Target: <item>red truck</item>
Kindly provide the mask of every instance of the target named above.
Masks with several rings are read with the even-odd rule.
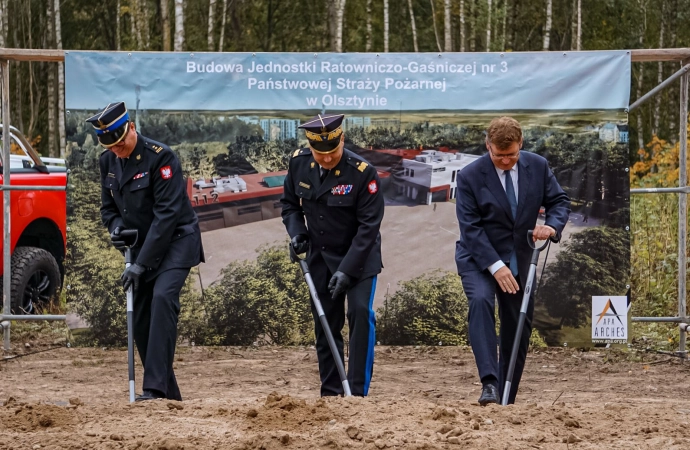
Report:
[[[11,242],[11,306],[13,314],[31,314],[51,303],[59,292],[64,276],[64,264],[66,253],[66,190],[53,191],[49,190],[19,190],[11,192],[10,210]],[[10,127],[10,132],[12,153],[10,157],[10,181],[12,186],[58,186],[66,188],[68,172],[62,159],[41,158],[24,136],[15,127]],[[0,214],[0,230],[4,230],[3,226],[4,214]],[[1,137],[5,139],[4,126],[0,124]],[[4,270],[0,262],[0,275]],[[3,178],[0,170],[0,184]],[[2,285],[2,277],[0,276],[0,288]],[[4,242],[0,241],[0,250]]]

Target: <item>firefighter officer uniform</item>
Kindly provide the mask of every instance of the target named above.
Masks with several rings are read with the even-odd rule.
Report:
[[[284,183],[284,194],[282,198],[282,217],[296,254],[307,253],[306,260],[342,361],[343,357],[343,341],[341,332],[345,322],[345,299],[347,295],[347,318],[349,326],[349,356],[347,377],[353,395],[364,396],[368,394],[373,368],[376,322],[373,304],[377,275],[382,270],[380,225],[384,214],[384,199],[380,189],[380,182],[376,169],[358,155],[344,148],[344,137],[342,127],[343,115],[319,115],[298,127],[304,129],[310,147],[294,151]],[[322,396],[343,395],[343,387],[324,332],[312,303]]]
[[[110,232],[113,245],[120,250],[124,250],[125,242],[120,235],[123,230],[138,230],[138,241],[132,248],[133,262],[122,274],[123,288],[133,287],[133,322],[134,339],[144,368],[143,393],[136,401],[164,398],[175,400],[182,400],[173,370],[173,363],[177,334],[177,323],[180,310],[179,295],[191,268],[204,261],[200,230],[197,217],[188,197],[179,160],[169,147],[138,134],[134,123],[130,121],[124,102],[110,104],[86,121],[93,125],[99,141],[106,150],[100,156],[100,174],[102,197],[101,214],[102,222]]]

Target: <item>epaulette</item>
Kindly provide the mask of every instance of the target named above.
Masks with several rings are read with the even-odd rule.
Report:
[[[357,158],[348,157],[347,160],[348,163],[356,168],[357,168],[358,171],[363,172],[370,166],[367,162],[356,159]]]
[[[301,149],[297,149],[293,152],[292,157],[293,158],[298,156],[309,155],[311,154],[311,151],[309,149],[305,148],[299,148]]]
[[[158,154],[159,153],[165,149],[162,146],[155,143],[149,141],[145,141],[145,147],[153,151]]]

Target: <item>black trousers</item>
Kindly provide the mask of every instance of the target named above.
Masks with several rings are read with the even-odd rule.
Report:
[[[138,289],[134,294],[133,311],[133,326],[134,338],[144,369],[143,390],[155,390],[163,393],[167,399],[182,401],[182,399],[173,370],[173,365],[177,335],[177,326],[180,309],[179,295],[191,268],[180,268],[167,270],[157,275],[154,279],[147,281],[141,280]]]
[[[484,382],[492,378],[498,381],[499,393],[503,395],[504,385],[516,332],[523,295],[522,289],[515,294],[503,293],[489,270],[479,272],[469,272],[461,274],[463,287],[469,303],[468,323],[470,342],[475,358],[480,378]],[[534,296],[532,291],[521,339],[508,402],[514,404],[525,362],[531,334],[534,308]],[[498,298],[500,325],[499,339],[497,339],[495,328],[495,298]],[[498,343],[498,359],[496,351]],[[520,285],[520,280],[516,279]]]
[[[359,281],[347,291],[347,317],[349,328],[349,358],[347,370],[347,377],[353,396],[367,396],[373,371],[376,320],[373,303],[377,277],[373,276]],[[344,395],[344,390],[325,333],[322,327],[316,310],[312,301],[312,312],[315,322],[316,345],[321,383],[321,396],[329,396]],[[331,274],[326,277],[321,276],[313,280],[342,361],[344,361],[344,342],[341,334],[345,321],[345,295],[332,299],[327,287]]]

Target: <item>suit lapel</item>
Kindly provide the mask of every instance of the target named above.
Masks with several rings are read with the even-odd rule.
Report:
[[[486,154],[486,163],[483,164],[482,171],[484,174],[484,179],[485,183],[500,205],[504,210],[509,218],[513,221],[516,219],[512,216],[511,208],[507,196],[499,178],[494,165],[489,156]]]
[[[521,213],[524,208],[525,203],[528,193],[530,183],[531,173],[529,169],[529,163],[523,158],[518,159],[518,195],[517,216],[520,217]]]
[[[139,136],[137,143],[134,150],[129,157],[119,180],[120,184],[120,190],[122,190],[123,186],[132,179],[133,176],[138,173],[139,169],[139,165],[143,159],[143,155],[142,154],[144,150],[143,142]]]
[[[342,167],[345,163],[344,161],[346,157],[344,151],[341,159],[337,165],[332,169],[331,169],[323,182],[319,187],[317,193],[317,197],[319,197],[327,192],[332,188],[338,184],[338,180],[334,172],[337,170],[343,171]]]
[[[308,179],[310,180],[311,184],[314,189],[314,192],[318,192],[318,188],[319,188],[321,183],[320,178],[319,165],[314,161],[312,156],[310,163],[308,175]]]

